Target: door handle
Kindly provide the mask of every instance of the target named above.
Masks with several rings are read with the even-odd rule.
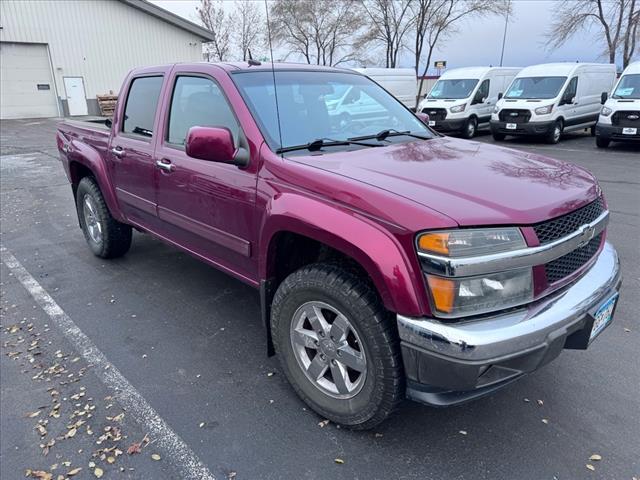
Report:
[[[125,151],[120,147],[115,147],[110,150],[112,154],[119,158],[121,158],[125,156]]]
[[[173,172],[175,167],[174,166],[168,159],[164,159],[156,161],[156,166],[162,170],[168,172]]]

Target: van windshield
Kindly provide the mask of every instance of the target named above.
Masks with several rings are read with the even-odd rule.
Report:
[[[615,91],[612,96],[613,98],[620,99],[640,99],[640,74],[627,74],[622,77],[617,86]]]
[[[568,77],[557,77],[526,77],[516,78],[510,86],[505,96],[508,99],[548,99],[555,98],[566,81]]]
[[[478,82],[478,79],[445,79],[441,80],[438,80],[431,90],[427,98],[438,99],[461,99],[468,98],[471,94]]]
[[[354,139],[354,137],[375,136],[386,129],[395,132],[394,141],[406,141],[412,138],[409,134],[432,139],[434,135],[421,120],[381,87],[366,77],[358,74],[336,72],[263,70],[235,72],[232,77],[242,96],[272,150],[276,151],[304,145],[320,140],[340,142]],[[351,142],[347,147],[352,149],[355,143]],[[278,89],[274,89],[274,78]],[[277,92],[277,107],[275,101]]]

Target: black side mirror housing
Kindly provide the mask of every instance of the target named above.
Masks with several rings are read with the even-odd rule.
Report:
[[[602,92],[601,95],[601,104],[603,104],[604,105],[608,99],[608,93],[606,92]]]
[[[113,123],[111,118],[107,118],[104,122],[104,123],[107,128],[111,128]]]
[[[498,95],[498,100],[502,99],[503,97],[503,92],[499,92]]]

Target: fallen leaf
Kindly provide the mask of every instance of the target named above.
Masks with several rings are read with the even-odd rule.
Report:
[[[591,461],[598,461],[602,460],[602,459],[601,455],[597,454],[594,454],[589,457],[590,462]]]
[[[203,428],[205,426],[205,422],[202,422],[199,424],[199,428]]]
[[[537,399],[537,404],[540,406],[544,405],[544,404],[543,400],[539,399],[538,401]]]
[[[95,468],[94,472],[93,472],[96,478],[100,478],[103,476],[104,472],[101,468],[97,467],[98,468]]]
[[[383,434],[381,433],[375,433],[375,438],[379,438],[383,437]]]
[[[30,418],[34,418],[40,415],[41,411],[39,409],[38,411],[32,412],[25,415],[25,417]]]
[[[522,400],[526,403],[528,403],[531,401],[527,398],[525,398]]]
[[[628,328],[624,328],[624,330],[626,333],[630,333],[632,331]]]
[[[324,420],[318,423],[318,426],[322,428],[329,424],[329,420],[327,419]]]
[[[343,459],[339,458],[335,458],[337,459],[334,459],[335,463],[339,464],[343,464],[345,463]]]
[[[26,472],[26,476],[30,476],[33,478],[37,478],[43,480],[52,480],[53,476],[51,473],[45,471],[39,470],[27,470]]]
[[[236,478],[237,474],[235,471],[230,471],[227,475],[227,479],[230,480],[232,480]]]
[[[73,476],[79,473],[82,469],[82,467],[78,467],[71,470],[67,473],[67,476]]]
[[[268,372],[267,375],[269,377],[271,377],[275,375],[275,373],[273,372]]]
[[[137,454],[141,453],[141,444],[139,443],[134,442],[133,444],[128,447],[127,452],[130,455]]]
[[[459,433],[463,435],[467,435],[467,431],[463,430],[460,430]]]
[[[111,456],[108,456],[110,457],[107,457],[107,463],[112,464],[116,461],[115,457]]]
[[[594,466],[590,464],[586,464],[586,468],[591,471],[595,471],[595,467]]]
[[[157,461],[161,460],[161,456],[158,454],[152,454],[151,457],[153,460]]]
[[[547,424],[549,423],[548,419],[542,419],[542,423]]]
[[[77,429],[74,427],[70,429],[65,436],[67,438],[71,438],[75,436],[77,432]]]

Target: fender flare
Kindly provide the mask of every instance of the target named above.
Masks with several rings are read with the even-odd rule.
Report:
[[[79,174],[74,167],[74,163],[81,165],[90,170],[96,180],[108,207],[113,217],[120,222],[125,222],[126,220],[122,214],[108,170],[107,166],[100,152],[86,144],[82,142],[71,140],[72,151],[68,154],[69,164],[69,175],[72,185],[77,185],[80,180]]]
[[[418,293],[423,286],[420,282],[420,275],[415,270],[403,247],[394,235],[370,218],[347,209],[338,205],[294,193],[281,193],[270,200],[266,206],[267,215],[260,231],[259,275],[263,280],[272,278],[273,240],[278,233],[289,232],[301,235],[323,243],[357,261],[368,274],[373,282],[386,308],[391,311],[411,316],[420,316],[424,310],[424,297]]]

